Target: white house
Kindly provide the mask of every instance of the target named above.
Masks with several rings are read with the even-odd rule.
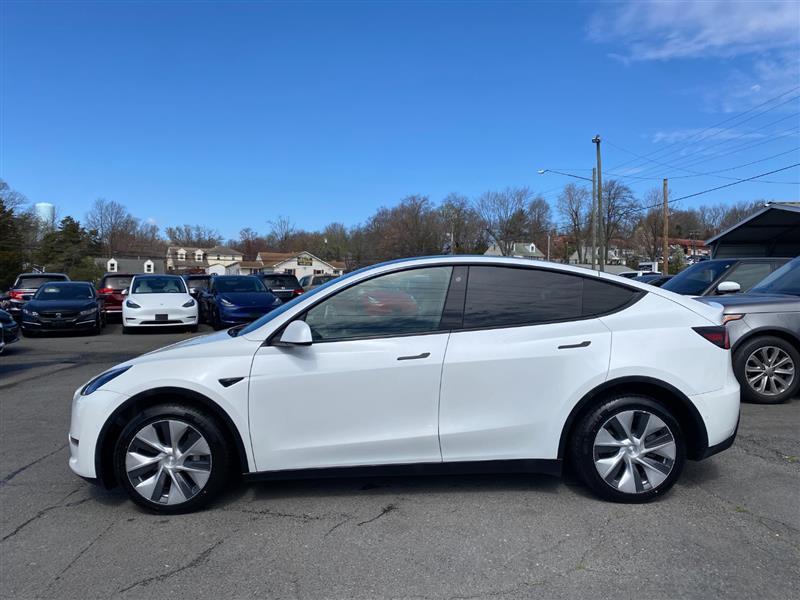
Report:
[[[243,254],[235,250],[221,246],[216,246],[208,249],[192,247],[176,246],[169,246],[167,250],[166,262],[168,271],[180,273],[193,272],[201,272],[225,274],[239,274],[238,268],[228,269],[243,260]],[[211,267],[216,267],[212,272]]]
[[[299,279],[307,275],[324,274],[340,275],[344,272],[345,264],[337,261],[325,261],[306,251],[296,253],[283,253],[259,252],[256,261],[262,265],[261,272],[282,272],[295,275]]]
[[[525,258],[537,260],[542,260],[546,258],[545,254],[538,249],[534,243],[530,242],[514,242],[510,256],[521,258]],[[484,255],[491,256],[502,256],[503,254],[501,248],[496,244],[494,244],[485,251]]]
[[[163,258],[143,256],[135,258],[120,258],[116,257],[95,259],[95,264],[108,273],[120,273],[133,274],[143,273],[163,274],[165,271]]]

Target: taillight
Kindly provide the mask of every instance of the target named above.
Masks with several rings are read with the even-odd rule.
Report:
[[[293,296],[298,296],[302,294],[304,290],[301,288],[297,288],[293,290]]]
[[[9,296],[10,294],[10,298],[15,299],[21,300],[24,294],[24,292],[23,291],[19,291],[11,290]]]
[[[695,327],[693,330],[710,342],[723,349],[730,349],[730,342],[727,329],[723,326],[708,326],[706,327]]]
[[[102,288],[98,290],[98,293],[103,294],[111,294],[115,291],[114,290],[113,288]]]

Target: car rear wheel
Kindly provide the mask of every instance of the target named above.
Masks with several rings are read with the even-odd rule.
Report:
[[[593,492],[602,498],[616,502],[639,503],[649,501],[669,490],[678,478],[685,462],[686,446],[680,425],[665,407],[650,398],[642,396],[620,396],[605,401],[592,409],[579,422],[572,440],[571,458],[580,477]]]
[[[220,492],[226,481],[231,467],[231,455],[223,433],[215,419],[203,412],[187,406],[177,404],[156,406],[142,411],[127,424],[117,441],[114,453],[114,468],[117,479],[134,502],[152,511],[164,513],[178,513],[196,510],[210,501]]]
[[[784,402],[794,396],[800,388],[800,354],[796,348],[784,339],[772,336],[761,336],[746,342],[736,350],[733,360],[734,372],[740,384],[743,399],[754,403],[765,404],[776,404]]]

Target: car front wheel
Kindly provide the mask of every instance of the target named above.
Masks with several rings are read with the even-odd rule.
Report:
[[[642,396],[620,396],[603,402],[588,412],[578,424],[572,440],[571,455],[575,467],[584,482],[597,495],[610,501],[633,503],[647,502],[666,492],[677,481],[685,461],[686,445],[679,423],[663,406],[650,398]]]
[[[794,346],[785,340],[774,336],[763,336],[747,341],[735,351],[733,360],[734,372],[740,384],[743,400],[761,404],[776,404],[784,402],[794,396],[800,388],[800,375],[796,372],[800,366],[800,354]]]
[[[114,453],[114,466],[116,477],[132,500],[151,511],[165,513],[181,513],[198,509],[213,499],[221,490],[228,476],[231,465],[231,451],[227,446],[224,434],[215,420],[210,415],[188,406],[168,404],[152,407],[140,412],[126,426],[118,439]]]

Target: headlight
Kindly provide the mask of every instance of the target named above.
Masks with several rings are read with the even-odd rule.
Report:
[[[125,303],[128,308],[136,309],[141,308],[141,306],[134,302],[130,300],[126,300],[126,303]]]
[[[85,385],[81,391],[81,395],[85,396],[92,393],[110,381],[127,371],[132,366],[126,366],[122,367],[117,367],[103,373],[91,380]]]
[[[194,299],[190,299],[190,300],[183,304],[182,307],[187,308],[194,306],[196,303]]]
[[[39,316],[38,312],[29,310],[30,309],[24,308],[23,307],[22,312],[22,313],[26,315],[37,317]]]
[[[222,305],[229,307],[232,307],[236,305],[223,297],[220,301]]]
[[[88,309],[81,311],[80,310],[79,316],[86,316],[94,314],[97,312],[97,306],[93,308]]]

